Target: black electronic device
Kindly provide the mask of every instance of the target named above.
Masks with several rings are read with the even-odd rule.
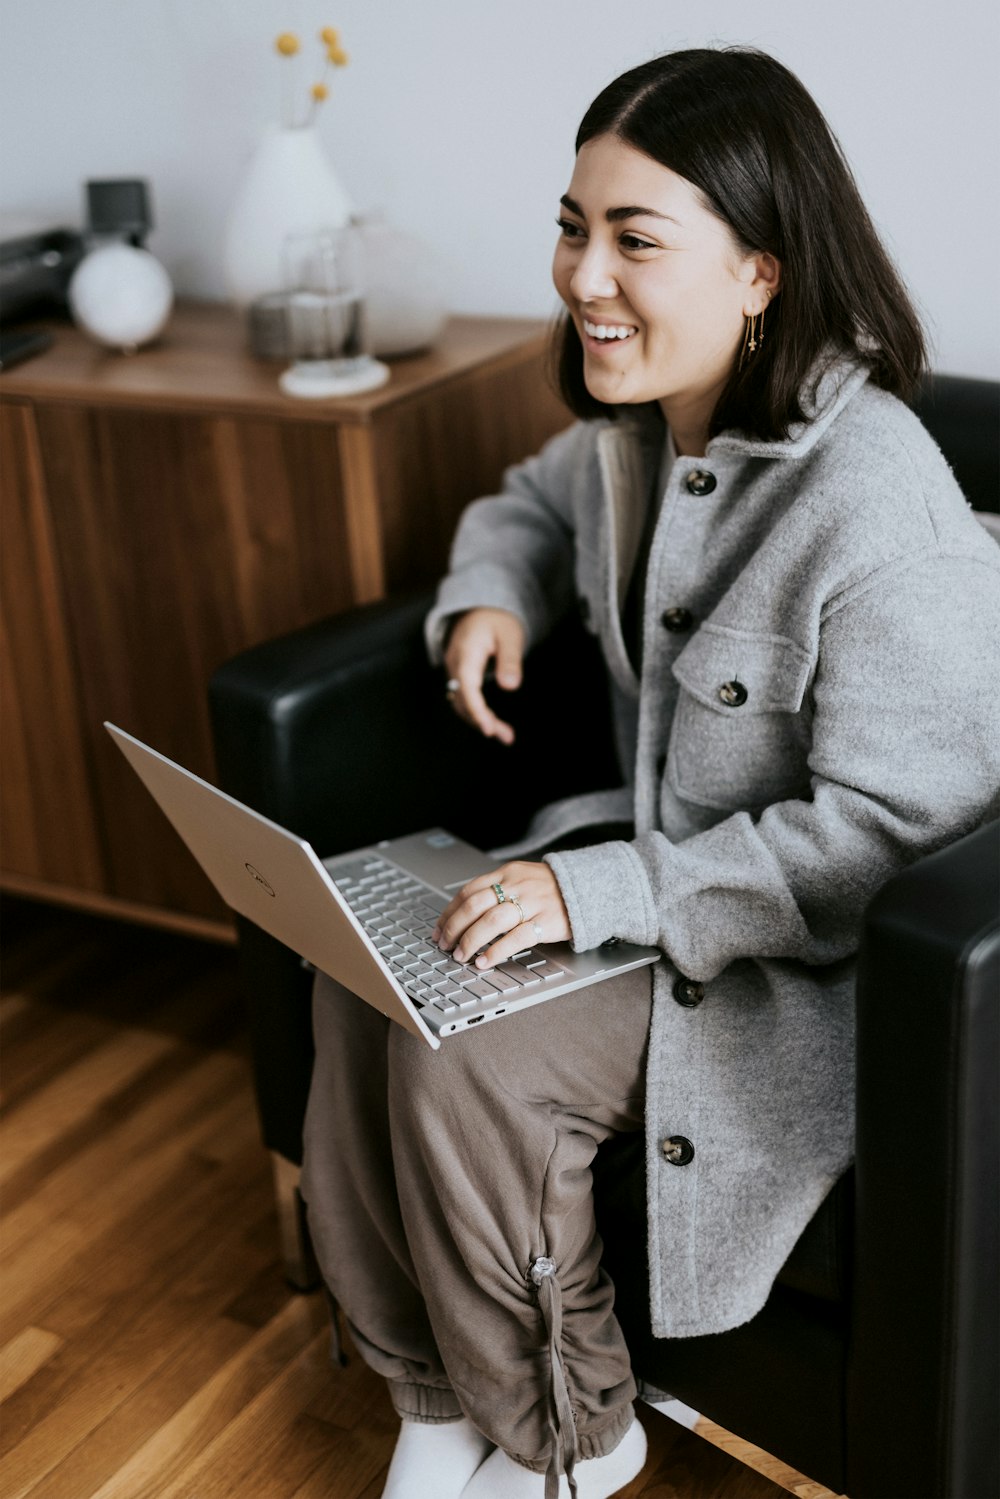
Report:
[[[89,229],[93,236],[115,236],[136,247],[141,247],[153,225],[148,184],[141,179],[88,180],[86,188]]]
[[[84,255],[86,246],[78,231],[57,227],[0,240],[0,312],[5,322],[32,313],[43,313],[66,307],[66,293],[71,276]]]
[[[12,331],[8,329],[0,329],[0,372],[5,371],[24,360],[49,348],[54,341],[52,334],[44,330],[21,329]]]

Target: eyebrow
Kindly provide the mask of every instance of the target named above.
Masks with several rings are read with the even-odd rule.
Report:
[[[606,209],[605,218],[610,223],[619,222],[635,216],[646,216],[668,221],[679,224],[678,220],[669,215],[664,214],[650,208],[636,205],[631,205]],[[586,216],[577,202],[567,195],[563,195],[559,200],[562,205],[582,219]]]

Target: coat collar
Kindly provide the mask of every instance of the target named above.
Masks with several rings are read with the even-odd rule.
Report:
[[[852,355],[842,354],[830,349],[818,358],[803,386],[800,399],[806,415],[804,420],[791,426],[787,438],[767,441],[750,437],[736,429],[726,431],[711,439],[706,450],[706,460],[717,454],[782,459],[803,457],[820,440],[848,403],[869,378],[869,367]],[[656,402],[633,408],[619,408],[623,414],[603,424],[603,432],[617,433],[624,443],[639,441],[641,448],[653,443],[661,451],[664,432],[663,414]]]
[[[628,419],[604,423],[597,432],[597,450],[603,496],[601,520],[602,539],[601,552],[604,562],[602,607],[605,617],[604,634],[609,665],[620,687],[631,697],[638,696],[639,684],[624,642],[621,621],[628,585],[640,546],[648,506],[652,500],[654,484],[659,473],[667,427],[659,407],[654,403],[631,414]]]
[[[615,558],[615,585],[619,610],[624,605],[625,595],[640,543],[648,505],[661,462],[666,431],[666,425],[659,407],[653,403],[625,421],[610,422],[598,432],[597,443],[606,508],[612,527],[611,541]]]
[[[719,453],[775,459],[795,459],[805,456],[825,434],[849,402],[869,378],[869,368],[854,357],[830,352],[818,360],[803,388],[800,399],[806,415],[805,420],[791,425],[787,438],[776,441],[760,441],[736,431],[723,432],[709,442],[706,457]]]

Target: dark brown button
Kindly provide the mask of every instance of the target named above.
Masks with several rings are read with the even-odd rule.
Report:
[[[685,1137],[679,1136],[665,1138],[661,1143],[661,1150],[664,1157],[670,1164],[678,1166],[685,1166],[694,1158],[695,1150],[691,1141]]]
[[[711,493],[716,488],[717,482],[716,477],[711,472],[703,470],[693,470],[686,477],[686,487],[690,493],[697,496],[703,496]]]
[[[695,1007],[701,1003],[704,997],[704,985],[699,982],[684,978],[680,978],[673,984],[673,996],[678,1003],[685,1007]]]
[[[746,687],[735,679],[725,683],[719,688],[718,695],[721,701],[728,706],[735,707],[742,705],[747,701],[748,693]]]
[[[688,609],[681,607],[673,607],[665,610],[661,616],[661,622],[666,629],[673,632],[682,632],[690,629],[693,622],[693,616]]]

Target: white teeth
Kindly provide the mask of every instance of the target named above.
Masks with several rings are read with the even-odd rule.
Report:
[[[616,339],[620,340],[628,338],[638,331],[636,327],[615,326],[592,323],[584,320],[583,326],[587,334],[600,340]]]

